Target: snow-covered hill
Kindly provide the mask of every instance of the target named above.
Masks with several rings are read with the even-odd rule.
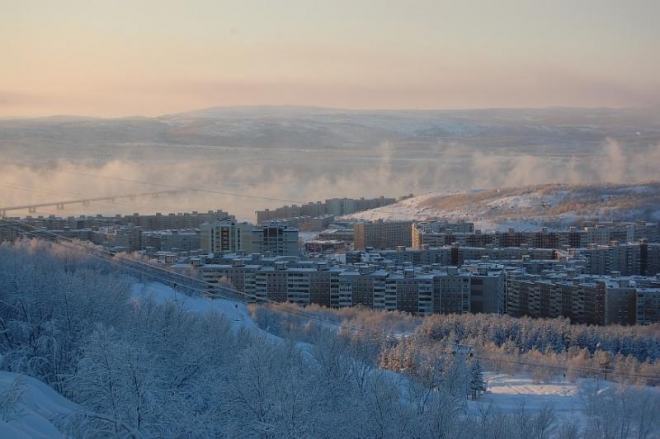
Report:
[[[472,221],[481,231],[505,230],[511,226],[519,230],[535,230],[544,224],[553,227],[564,227],[570,225],[580,225],[583,221],[597,219],[602,221],[619,220],[633,221],[637,220],[656,221],[660,220],[660,182],[649,182],[640,184],[583,185],[550,184],[515,188],[506,188],[460,192],[431,193],[403,200],[396,204],[348,216],[351,219],[378,220],[425,220],[437,218]]]
[[[134,302],[142,302],[146,300],[152,300],[160,304],[174,304],[180,307],[184,312],[203,313],[215,313],[227,317],[235,331],[244,328],[254,331],[258,331],[262,332],[253,321],[244,303],[223,299],[212,299],[204,297],[192,297],[176,292],[173,288],[157,282],[152,282],[147,284],[137,283],[133,284],[131,294],[131,300]]]
[[[61,395],[44,383],[33,377],[9,372],[0,371],[0,439],[54,439],[67,437],[63,431],[68,416],[80,410],[79,406]],[[226,316],[236,331],[242,328],[260,332],[273,339],[277,338],[262,331],[255,325],[244,304],[222,299],[213,299],[186,296],[160,283],[151,283],[147,284],[135,283],[132,289],[131,300],[135,303],[147,300],[152,300],[160,304],[172,303],[180,306],[182,310],[195,313],[215,313]]]

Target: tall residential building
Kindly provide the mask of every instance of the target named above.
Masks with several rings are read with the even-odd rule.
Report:
[[[270,225],[258,226],[251,231],[251,247],[249,250],[250,253],[259,253],[261,254],[270,253],[277,256],[295,256],[299,254],[298,242],[299,234],[298,229],[275,224],[268,224]]]
[[[200,225],[200,244],[203,251],[207,253],[237,252],[238,251],[251,252],[252,226],[248,223],[240,223],[231,218],[226,218],[218,220]]]
[[[576,250],[575,254],[584,257],[585,261],[585,268],[587,273],[604,275],[613,272],[618,272],[624,276],[640,274],[656,274],[654,273],[649,273],[649,248],[653,249],[657,244],[649,245],[644,241],[640,243],[635,243],[621,244],[614,242],[609,245],[591,245],[589,248]]]
[[[660,322],[660,287],[654,288],[637,288],[635,296],[635,313],[636,311],[635,322],[638,324],[651,324]]]
[[[470,281],[470,311],[473,313],[495,313],[500,314],[504,312],[504,293],[505,273],[502,265],[496,264],[486,264],[483,263],[475,265],[463,267],[471,272]]]
[[[434,307],[433,312],[446,314],[451,313],[455,313],[462,314],[470,312],[470,273],[458,270],[456,267],[448,267],[446,271],[438,273],[434,276]]]

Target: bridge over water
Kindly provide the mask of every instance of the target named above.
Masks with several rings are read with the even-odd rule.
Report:
[[[86,206],[93,202],[102,201],[109,201],[113,202],[117,199],[133,199],[146,196],[155,197],[162,195],[172,195],[188,191],[190,189],[176,189],[170,190],[152,192],[127,194],[95,197],[78,199],[72,200],[48,202],[15,206],[0,207],[0,218],[6,217],[8,211],[27,210],[31,213],[35,213],[39,207],[55,207],[60,210],[64,208],[65,205],[80,204]]]

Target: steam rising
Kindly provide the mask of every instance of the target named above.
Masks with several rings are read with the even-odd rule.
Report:
[[[53,163],[36,165],[0,164],[0,207],[188,188],[198,190],[170,196],[128,198],[94,203],[89,206],[71,205],[62,210],[52,207],[38,208],[36,215],[116,214],[224,210],[236,215],[242,220],[252,220],[254,210],[337,197],[358,197],[395,196],[433,192],[532,185],[546,183],[635,183],[657,178],[657,169],[660,162],[660,144],[643,150],[627,148],[609,138],[596,150],[570,154],[551,155],[553,149],[548,147],[548,154],[520,154],[510,150],[486,151],[455,143],[440,143],[422,148],[410,148],[404,145],[386,142],[373,149],[302,150],[221,148],[201,150],[146,150],[141,159],[110,158],[91,164],[87,161],[59,160]],[[27,216],[27,211],[7,211],[10,216]]]

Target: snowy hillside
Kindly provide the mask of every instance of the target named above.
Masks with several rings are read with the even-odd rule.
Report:
[[[66,437],[63,431],[68,416],[80,410],[79,406],[59,394],[47,385],[33,377],[9,372],[0,371],[0,439],[53,439]],[[185,296],[160,283],[151,283],[147,285],[136,283],[132,286],[131,302],[136,303],[152,300],[160,304],[175,304],[187,312],[198,313],[215,313],[225,316],[236,331],[243,327],[262,334],[250,317],[244,304],[221,299],[215,300]]]
[[[259,330],[251,319],[246,307],[243,303],[222,299],[213,299],[198,297],[192,297],[177,292],[172,288],[160,283],[152,282],[146,285],[141,283],[133,284],[131,292],[131,301],[134,303],[144,302],[146,300],[152,300],[160,304],[173,304],[179,306],[184,312],[203,313],[216,313],[224,316],[228,318],[235,330],[242,328],[247,328],[257,331]]]
[[[660,221],[660,183],[656,182],[639,184],[595,185],[573,185],[551,184],[518,188],[505,188],[464,192],[431,193],[404,200],[396,204],[348,216],[347,218],[370,220],[427,220],[437,218],[472,221],[478,229],[485,231],[494,230],[505,230],[511,226],[519,230],[535,230],[544,224],[553,227],[562,227],[581,224],[584,220],[598,219],[602,221],[617,220],[633,221],[637,220]]]

